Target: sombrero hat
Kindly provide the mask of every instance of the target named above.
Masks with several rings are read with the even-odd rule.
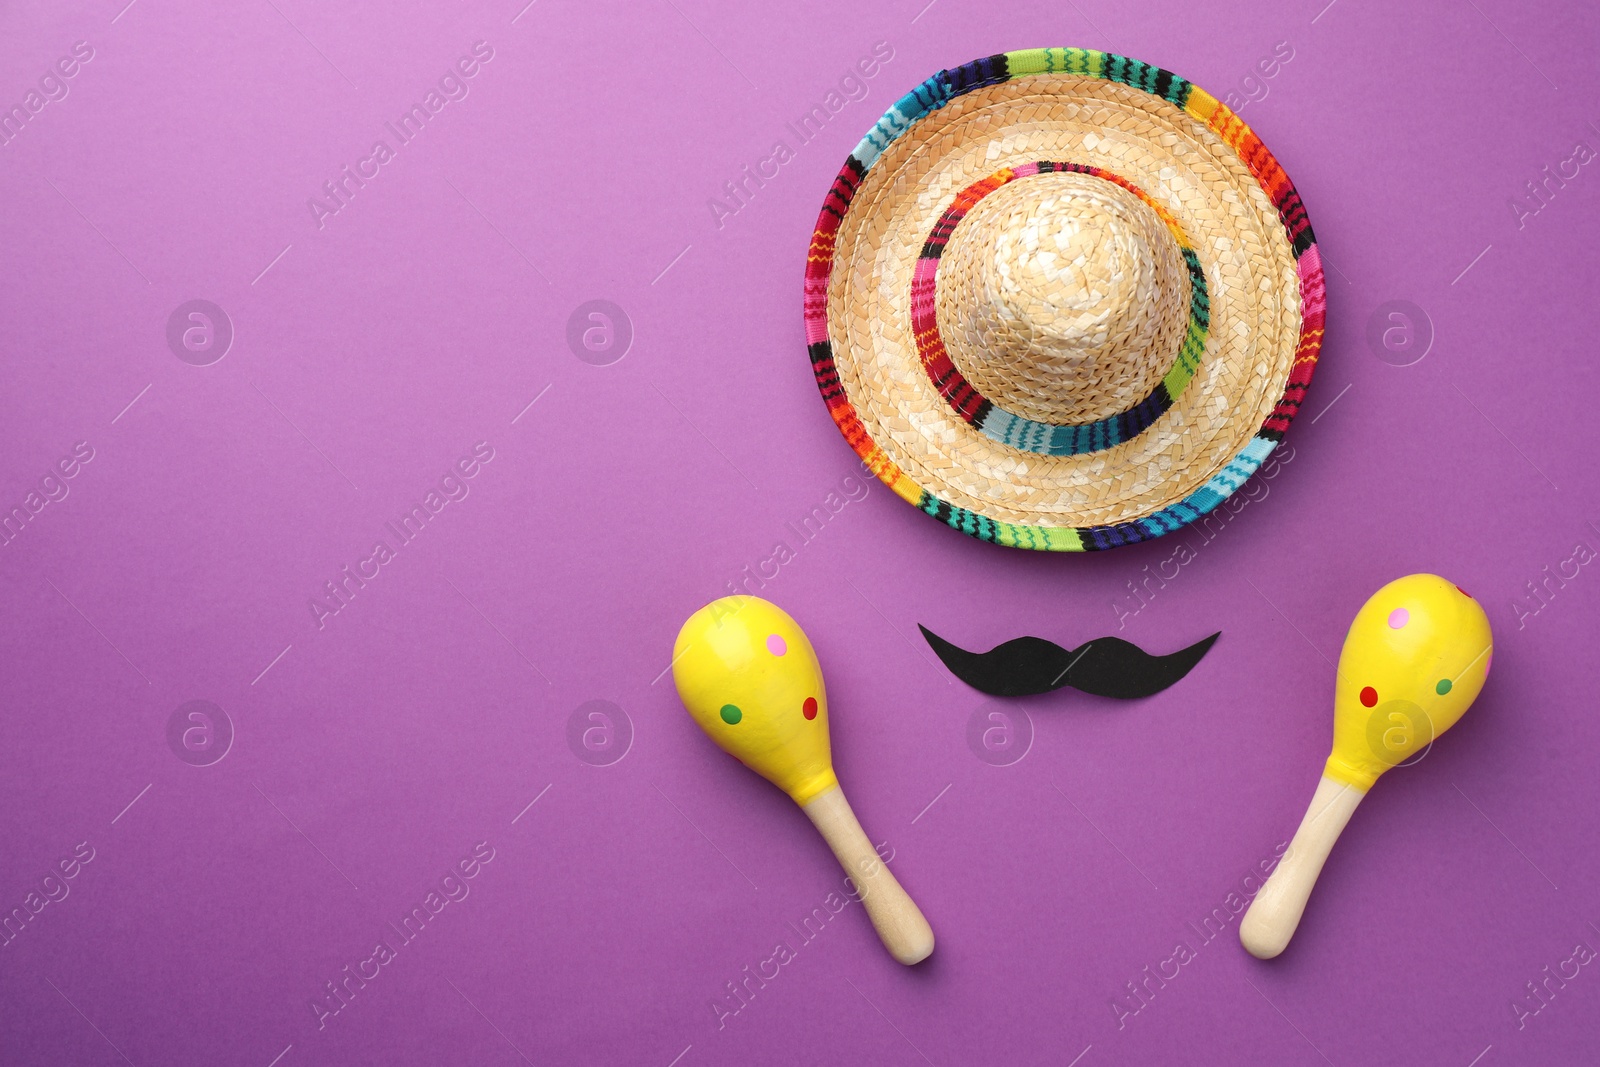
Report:
[[[902,498],[965,533],[1008,546],[1067,551],[1102,549],[1152,539],[1202,517],[1239,488],[1281,440],[1305,395],[1321,343],[1325,302],[1323,274],[1311,226],[1295,189],[1273,156],[1247,126],[1210,94],[1168,71],[1116,55],[1081,49],[1040,49],[993,56],[934,75],[896,103],[857,146],[831,186],[809,248],[804,303],[806,338],[816,379],[835,422],[869,467]]]

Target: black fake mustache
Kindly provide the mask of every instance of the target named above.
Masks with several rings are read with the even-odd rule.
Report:
[[[969,652],[947,641],[919,624],[919,629],[942,662],[964,683],[986,694],[1009,697],[1042,694],[1068,685],[1089,694],[1130,700],[1156,694],[1180,680],[1204,657],[1221,633],[1215,633],[1186,648],[1164,656],[1153,655],[1127,641],[1107,635],[1069,650],[1043,638],[1026,636],[1010,640],[984,653]]]

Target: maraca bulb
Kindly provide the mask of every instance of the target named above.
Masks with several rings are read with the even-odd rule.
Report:
[[[1492,638],[1487,617],[1479,604],[1455,585],[1433,574],[1414,574],[1388,583],[1365,603],[1351,625],[1341,653],[1336,684],[1333,749],[1325,768],[1325,775],[1365,791],[1385,771],[1419,752],[1460,719],[1484,686],[1492,656]]]
[[[749,595],[721,598],[695,612],[682,626],[673,649],[674,677],[681,700],[700,727],[721,747],[779,787],[801,806],[838,783],[831,762],[826,696],[817,657],[805,633],[787,613],[770,602]]]

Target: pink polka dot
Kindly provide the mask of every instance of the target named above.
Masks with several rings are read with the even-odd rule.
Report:
[[[766,646],[768,650],[772,655],[781,657],[786,654],[787,650],[786,642],[782,636],[774,633],[769,635],[766,640]]]
[[[1389,626],[1394,629],[1400,629],[1407,625],[1409,621],[1409,611],[1403,607],[1395,609],[1389,616],[1387,621]]]

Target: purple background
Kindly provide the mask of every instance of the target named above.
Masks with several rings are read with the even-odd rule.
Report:
[[[95,456],[1,552],[0,912],[16,908],[80,841],[95,855],[0,953],[0,1060],[6,1063],[1572,1063],[1593,1056],[1600,967],[1587,965],[1532,1016],[1526,984],[1600,938],[1592,674],[1600,586],[1592,411],[1600,170],[1586,164],[1512,209],[1528,182],[1600,142],[1599,14],[1590,5],[1372,2],[10,4],[0,17],[0,105],[19,104],[73,41],[95,55],[0,152],[0,511],[22,505],[40,477],[85,440]],[[1330,265],[1328,341],[1290,461],[1212,538],[1192,532],[1086,559],[984,546],[917,514],[878,484],[803,543],[787,525],[850,483],[858,467],[819,401],[804,357],[799,302],[804,249],[826,187],[859,136],[909,86],[994,50],[1072,43],[1160,63],[1242,108],[1301,189]],[[1330,741],[1331,662],[1358,605],[1387,580],[1437,571],[1487,607],[1498,641],[1493,677],[1471,714],[1417,767],[1389,775],[1358,813],[1330,862],[1290,951],[1263,964],[1244,955],[1233,925],[1203,945],[1189,926],[1237,889],[1301,818]],[[791,924],[841,886],[824,845],[788,799],[714,750],[662,676],[678,624],[785,543],[796,554],[762,589],[806,627],[825,663],[842,782],[939,936],[934,958],[913,971],[882,951],[858,905],[804,944]],[[916,636],[917,622],[973,648],[1034,632],[1069,645],[1112,632],[1164,653],[1220,628],[1222,640],[1192,675],[1169,692],[1132,705],[1068,691],[1010,706],[1033,746],[1019,763],[996,767],[968,750],[980,696],[951,681]],[[455,501],[320,630],[307,603],[480,440],[495,455]],[[451,103],[319,229],[306,204],[481,39],[494,49]],[[310,1004],[481,841],[495,855],[439,915],[321,1028]],[[198,368],[168,350],[167,317],[195,297],[226,310],[237,333],[230,352]],[[225,759],[197,768],[174,757],[166,726],[185,701],[212,701],[236,731]],[[567,319],[583,301],[607,298],[624,308],[636,337],[618,362],[575,358]],[[593,767],[567,742],[569,717],[590,700],[618,704],[632,725],[631,750]],[[785,125],[819,102],[858,59],[886,41],[894,55],[809,145]],[[1402,299],[1432,347],[1408,367],[1367,343],[1381,304]],[[785,140],[795,157],[719,228],[708,200]],[[783,940],[798,950],[738,1014],[718,1021],[712,1000]],[[1134,1016],[1112,1000],[1183,940],[1198,951]],[[1196,557],[1136,601],[1127,584],[1168,565],[1182,536]],[[1280,41],[1294,53],[1249,80]]]

